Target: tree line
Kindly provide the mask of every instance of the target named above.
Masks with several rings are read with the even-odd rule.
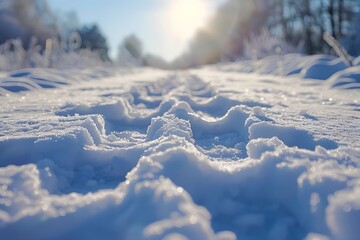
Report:
[[[231,61],[245,56],[249,47],[254,47],[254,44],[262,45],[268,44],[266,40],[256,42],[256,37],[266,31],[268,36],[278,39],[279,46],[275,46],[278,50],[292,49],[308,54],[324,53],[333,54],[331,49],[323,39],[323,33],[328,33],[340,42],[350,55],[356,56],[360,54],[360,0],[228,0],[221,5],[205,27],[199,29],[190,42],[187,49],[170,64],[157,55],[144,54],[142,41],[134,35],[130,35],[124,39],[120,45],[118,61],[123,64],[144,65],[166,68],[183,68],[215,63],[222,61]],[[47,38],[55,38],[62,41],[70,36],[72,31],[78,32],[82,40],[80,47],[89,49],[97,52],[103,61],[109,61],[107,40],[97,25],[83,26],[79,24],[75,14],[60,17],[52,12],[47,4],[46,0],[0,0],[0,45],[12,37],[21,39],[25,47],[29,46],[33,35],[37,37],[40,44],[44,45]],[[261,48],[270,48],[274,46],[258,46],[261,52]],[[253,44],[246,44],[252,41]]]
[[[96,52],[103,61],[110,61],[108,54],[109,47],[106,39],[102,33],[100,28],[95,24],[91,25],[80,25],[75,13],[70,13],[65,16],[60,16],[54,13],[50,8],[46,0],[0,0],[0,45],[12,39],[17,39],[21,40],[22,44],[25,49],[29,49],[36,38],[37,45],[38,43],[45,50],[45,44],[47,39],[54,39],[61,43],[67,44],[72,33],[77,32],[81,40],[79,48],[88,49]]]
[[[328,47],[322,39],[325,32],[329,33],[336,39],[346,45],[345,41],[350,41],[356,33],[356,26],[360,23],[358,17],[360,5],[360,1],[356,0],[296,0],[272,0],[271,13],[267,25],[269,30],[280,36],[283,40],[292,44],[298,44],[303,40],[304,49],[307,54],[321,53],[330,51]],[[353,49],[348,49],[353,55],[357,54]]]
[[[360,0],[229,0],[220,7],[215,15],[210,21],[207,27],[198,31],[189,46],[189,50],[172,63],[176,66],[184,67],[215,63],[223,60],[227,61],[236,59],[244,55],[246,48],[246,42],[255,38],[265,30],[271,36],[278,39],[280,47],[296,49],[306,54],[313,54],[320,53],[333,54],[332,50],[323,39],[323,34],[327,32],[340,42],[343,46],[351,55],[356,56],[360,54]],[[266,41],[261,44],[267,45]],[[260,48],[267,46],[257,46]]]
[[[278,52],[296,51],[306,54],[315,54],[320,53],[335,54],[331,47],[323,40],[324,33],[330,34],[347,50],[349,54],[355,56],[360,55],[360,0],[228,0],[218,8],[215,14],[204,28],[198,30],[185,51],[170,64],[157,56],[143,54],[140,40],[134,36],[127,38],[121,46],[123,50],[128,48],[130,53],[136,52],[135,56],[141,64],[165,68],[184,68],[224,61],[231,61],[246,57],[251,50],[248,46],[258,48],[255,50],[276,54]],[[268,47],[269,42],[275,43]],[[262,37],[261,41],[255,41]],[[253,46],[257,44],[262,46]]]

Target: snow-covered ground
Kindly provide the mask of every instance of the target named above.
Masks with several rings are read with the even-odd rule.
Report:
[[[277,239],[359,239],[360,233],[360,90],[360,66],[348,67],[338,59],[322,56],[287,55],[270,57],[255,62],[247,61],[215,65],[187,71],[163,71],[143,68],[127,70],[101,69],[70,70],[28,69],[0,74],[0,239]]]

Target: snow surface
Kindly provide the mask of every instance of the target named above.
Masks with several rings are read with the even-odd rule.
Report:
[[[255,62],[247,61],[215,65],[188,71],[163,71],[151,69],[29,69],[0,73],[0,217],[0,239],[278,239],[357,239],[360,235],[360,118],[360,91],[360,66],[348,67],[339,60],[326,56],[285,55],[269,57]]]

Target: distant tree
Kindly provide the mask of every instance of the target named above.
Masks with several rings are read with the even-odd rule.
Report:
[[[146,66],[159,68],[163,69],[167,69],[171,67],[168,62],[161,58],[161,57],[151,54],[146,54],[144,57],[144,65]]]
[[[89,49],[98,53],[100,57],[103,61],[110,61],[110,59],[108,55],[108,47],[106,39],[101,32],[99,27],[95,24],[96,25],[89,26],[85,26],[78,30],[78,32],[81,38],[81,44],[80,48],[84,48]]]
[[[343,31],[345,23],[352,18],[352,14],[354,5],[354,1],[350,0],[329,0],[327,10],[329,15],[331,28],[331,33],[334,38],[339,39],[343,36]]]
[[[264,26],[269,16],[269,1],[265,0],[254,0],[250,1],[244,0],[229,0],[219,7],[219,8],[215,14],[210,20],[206,27],[199,30],[198,31],[190,42],[187,51],[179,57],[173,61],[172,65],[178,67],[184,68],[188,67],[215,63],[224,60],[236,59],[243,51],[244,42],[252,33],[259,33]]]
[[[118,62],[121,64],[142,65],[144,64],[143,48],[141,40],[136,36],[136,35],[132,34],[124,38],[123,42],[120,44],[118,52]]]
[[[344,33],[342,40],[343,45],[350,55],[355,56],[359,56],[360,54],[360,27],[359,22],[360,24],[360,11],[353,19],[353,20],[349,26]]]
[[[329,48],[322,38],[324,32],[327,32],[339,41],[342,39],[345,33],[345,29],[352,21],[353,17],[359,9],[360,4],[359,0],[319,0],[315,1],[309,0],[268,0],[273,3],[271,8],[272,14],[268,21],[268,25],[271,32],[277,34],[286,41],[291,44],[295,45],[299,44],[299,40],[303,40],[304,44],[305,52],[309,54],[327,52]]]
[[[123,44],[123,45],[128,51],[135,59],[139,59],[142,57],[143,53],[143,47],[141,42],[137,36],[133,34],[124,39]]]
[[[44,44],[47,38],[59,37],[59,33],[57,25],[58,19],[49,7],[46,1],[42,0],[2,0],[0,3],[0,44],[7,40],[17,38],[21,39],[25,47],[28,47],[32,37],[36,37],[40,43]]]
[[[76,30],[81,28],[80,22],[77,15],[75,11],[70,11],[72,12],[62,13],[57,17],[59,18],[58,25],[59,30],[61,34],[62,39],[66,39],[70,37],[70,35],[74,32],[76,32]]]

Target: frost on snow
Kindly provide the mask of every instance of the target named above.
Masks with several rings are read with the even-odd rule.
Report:
[[[360,93],[353,89],[360,87],[358,65],[348,68],[337,59],[321,56],[304,57],[296,55],[263,58],[255,62],[241,62],[217,65],[195,70],[174,72],[146,69],[119,70],[107,69],[78,70],[72,69],[61,70],[29,69],[0,74],[0,87],[0,231],[1,239],[278,239],[357,239],[360,235],[360,158],[359,127]]]

